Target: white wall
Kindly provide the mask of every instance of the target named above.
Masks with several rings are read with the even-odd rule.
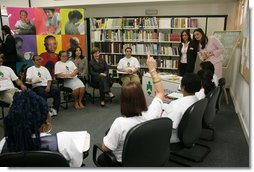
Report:
[[[27,0],[0,0],[1,10],[2,15],[7,15],[6,8],[7,7],[29,7],[29,1]]]
[[[250,89],[249,85],[245,80],[241,74],[240,69],[241,51],[239,47],[237,47],[234,54],[233,58],[226,73],[227,83],[228,81],[227,85],[229,85],[231,97],[232,97],[236,112],[237,113],[243,129],[245,135],[248,142],[249,142],[250,118]]]
[[[59,6],[63,7],[64,6],[77,6],[84,5],[82,6],[95,5],[101,5],[101,4],[105,5],[120,4],[124,4],[129,3],[127,4],[133,3],[137,4],[138,3],[152,3],[171,2],[181,2],[179,3],[191,1],[201,2],[205,3],[204,2],[203,0],[31,0],[32,2],[32,7],[44,7],[55,6],[55,7]],[[237,1],[235,0],[204,0],[207,2],[215,2],[213,1],[222,2],[228,2]],[[15,0],[10,0],[13,1]]]

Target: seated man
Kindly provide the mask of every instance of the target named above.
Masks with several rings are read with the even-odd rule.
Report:
[[[118,71],[126,73],[121,76],[121,80],[124,86],[130,82],[140,83],[140,79],[138,75],[137,76],[137,71],[138,71],[140,67],[140,63],[139,62],[136,58],[131,56],[132,50],[132,48],[131,47],[127,47],[125,50],[126,56],[120,60],[117,67]]]
[[[15,82],[22,90],[26,90],[27,88],[22,82],[16,75],[13,70],[9,67],[5,66],[2,65],[4,61],[4,54],[0,52],[0,100],[7,103],[11,104],[13,100],[13,95],[20,90],[16,88],[15,89],[14,85],[12,81],[16,81]]]
[[[57,87],[52,85],[52,78],[48,70],[48,69],[43,66],[41,66],[41,57],[37,55],[35,55],[34,57],[33,55],[33,60],[34,66],[28,68],[26,78],[27,82],[31,83],[32,85],[33,91],[35,91],[35,92],[46,100],[48,96],[53,97],[53,108],[51,108],[51,115],[53,116],[57,115],[58,110],[59,112],[60,102],[60,92],[58,88]]]
[[[169,104],[164,104],[163,106],[164,112],[162,113],[162,117],[167,117],[171,119],[173,123],[173,127],[172,134],[170,141],[172,143],[176,143],[180,141],[178,137],[177,132],[178,126],[181,120],[183,115],[188,108],[193,104],[198,101],[198,99],[195,94],[195,92],[198,92],[201,88],[201,81],[198,75],[196,74],[190,73],[186,73],[183,77],[181,81],[181,90],[183,94],[183,97],[173,101]]]

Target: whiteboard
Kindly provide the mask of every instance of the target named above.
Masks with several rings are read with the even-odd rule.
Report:
[[[232,57],[235,49],[237,45],[237,43],[240,37],[241,31],[215,31],[213,35],[218,39],[220,40],[224,47],[223,62],[223,67],[227,68]]]

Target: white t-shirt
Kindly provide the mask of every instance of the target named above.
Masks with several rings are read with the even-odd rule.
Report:
[[[87,140],[88,138],[90,142],[90,135],[86,132],[88,131],[78,131],[66,132],[65,131],[57,133],[57,141],[59,153],[61,153],[69,163],[70,167],[79,167],[82,165],[84,148]],[[0,152],[2,152],[2,149],[6,140],[5,136],[0,142]],[[41,137],[48,135],[50,134],[42,133],[41,132]]]
[[[47,86],[47,82],[50,80],[52,80],[52,78],[48,70],[48,69],[43,66],[37,67],[33,66],[28,68],[26,78],[28,79],[32,79],[32,84],[33,82],[32,87],[34,88],[40,86]],[[39,83],[35,83],[39,81],[40,81],[42,82]]]
[[[200,91],[195,93],[196,97],[200,100],[206,97],[204,90],[204,88],[201,88]]]
[[[61,62],[63,61],[58,61],[55,65],[55,74],[59,74],[61,73],[66,74],[71,73],[76,69],[77,69],[76,65],[71,61]],[[74,76],[77,77],[77,76],[78,75]]]
[[[146,121],[160,117],[162,110],[162,100],[159,98],[155,97],[148,108],[147,112],[142,112],[142,116],[126,117],[117,117],[111,126],[109,131],[107,135],[103,138],[103,142],[107,148],[108,148],[113,151],[114,156],[115,155],[118,162],[122,162],[122,154],[123,146],[125,139],[126,135],[131,128],[140,123]]]
[[[185,111],[193,104],[198,101],[198,98],[194,95],[190,96],[186,96],[173,101],[169,104],[163,104],[163,108],[164,112],[162,113],[162,117],[167,117],[171,119],[173,123],[173,127],[172,134],[170,141],[172,143],[176,143],[180,141],[178,137],[177,131],[178,127],[179,124]]]
[[[217,88],[218,84],[218,78],[214,73],[213,78],[213,80],[212,80]]]
[[[125,57],[121,59],[118,64],[117,69],[130,68],[140,68],[140,64],[138,60],[134,57],[130,57],[130,58]]]
[[[18,78],[14,72],[10,67],[4,66],[1,65],[0,68],[0,90],[7,90],[15,87],[14,86],[14,85],[12,81],[14,81],[18,79]]]
[[[47,18],[46,21],[46,26],[49,27],[50,26],[54,26],[56,30],[57,26],[58,27],[60,20],[60,14],[58,13],[54,13],[52,17],[53,18]]]

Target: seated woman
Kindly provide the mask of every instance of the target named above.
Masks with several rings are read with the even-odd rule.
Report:
[[[104,103],[105,98],[105,94],[109,93],[110,98],[114,98],[115,97],[111,91],[110,89],[111,85],[111,83],[110,79],[108,75],[108,66],[106,62],[103,58],[100,57],[100,52],[99,48],[95,47],[92,50],[91,55],[92,53],[92,58],[90,62],[89,63],[89,69],[91,77],[91,81],[94,83],[97,83],[99,86],[101,102],[100,104],[102,108],[103,107],[105,106],[105,101]]]
[[[213,80],[212,80],[215,84],[215,86],[218,86],[218,78],[215,74],[214,71],[215,73],[215,69],[213,64],[209,61],[205,61],[201,63],[200,64],[200,68],[203,70],[210,70],[212,72],[213,76]]]
[[[153,58],[148,55],[147,64],[150,73],[152,78],[153,83],[155,90],[155,96],[149,107],[147,107],[145,96],[141,85],[138,83],[131,82],[122,87],[121,92],[121,117],[116,118],[111,126],[109,131],[103,139],[102,147],[101,147],[104,152],[112,151],[116,158],[119,163],[118,165],[121,166],[122,158],[123,144],[127,133],[131,128],[140,123],[149,120],[160,117],[162,112],[162,106],[163,102],[162,102],[164,95],[164,89],[160,79],[156,71],[156,62]],[[98,158],[99,163],[105,166],[111,166],[110,161],[107,161],[106,155],[102,154]]]
[[[86,57],[84,56],[83,56],[81,47],[77,46],[78,47],[75,47],[72,53],[72,57],[71,59],[78,69],[78,75],[84,83],[88,80],[88,62]]]
[[[72,94],[74,98],[74,107],[77,109],[82,109],[85,107],[82,102],[84,95],[85,91],[85,87],[83,83],[77,76],[78,70],[74,63],[72,61],[68,61],[67,51],[60,51],[59,54],[60,61],[58,61],[55,65],[55,76],[58,78],[64,78],[64,86],[68,88],[72,89]]]
[[[83,146],[90,142],[90,136],[87,131],[69,132],[59,132],[59,133],[50,135],[49,133],[52,128],[50,121],[49,111],[47,103],[44,99],[35,93],[31,91],[23,91],[25,92],[16,93],[14,96],[14,100],[8,114],[4,119],[5,131],[5,137],[1,140],[0,144],[0,148],[1,154],[9,152],[33,151],[40,150],[45,150],[57,152],[61,153],[69,163],[70,167],[79,167],[82,165],[83,157],[83,152],[88,150]]]
[[[209,70],[199,70],[198,73],[197,73],[201,80],[201,84],[202,88],[201,87],[200,91],[195,93],[196,96],[199,100],[205,98],[208,94],[209,93],[216,87],[214,82],[213,81],[213,73]]]

